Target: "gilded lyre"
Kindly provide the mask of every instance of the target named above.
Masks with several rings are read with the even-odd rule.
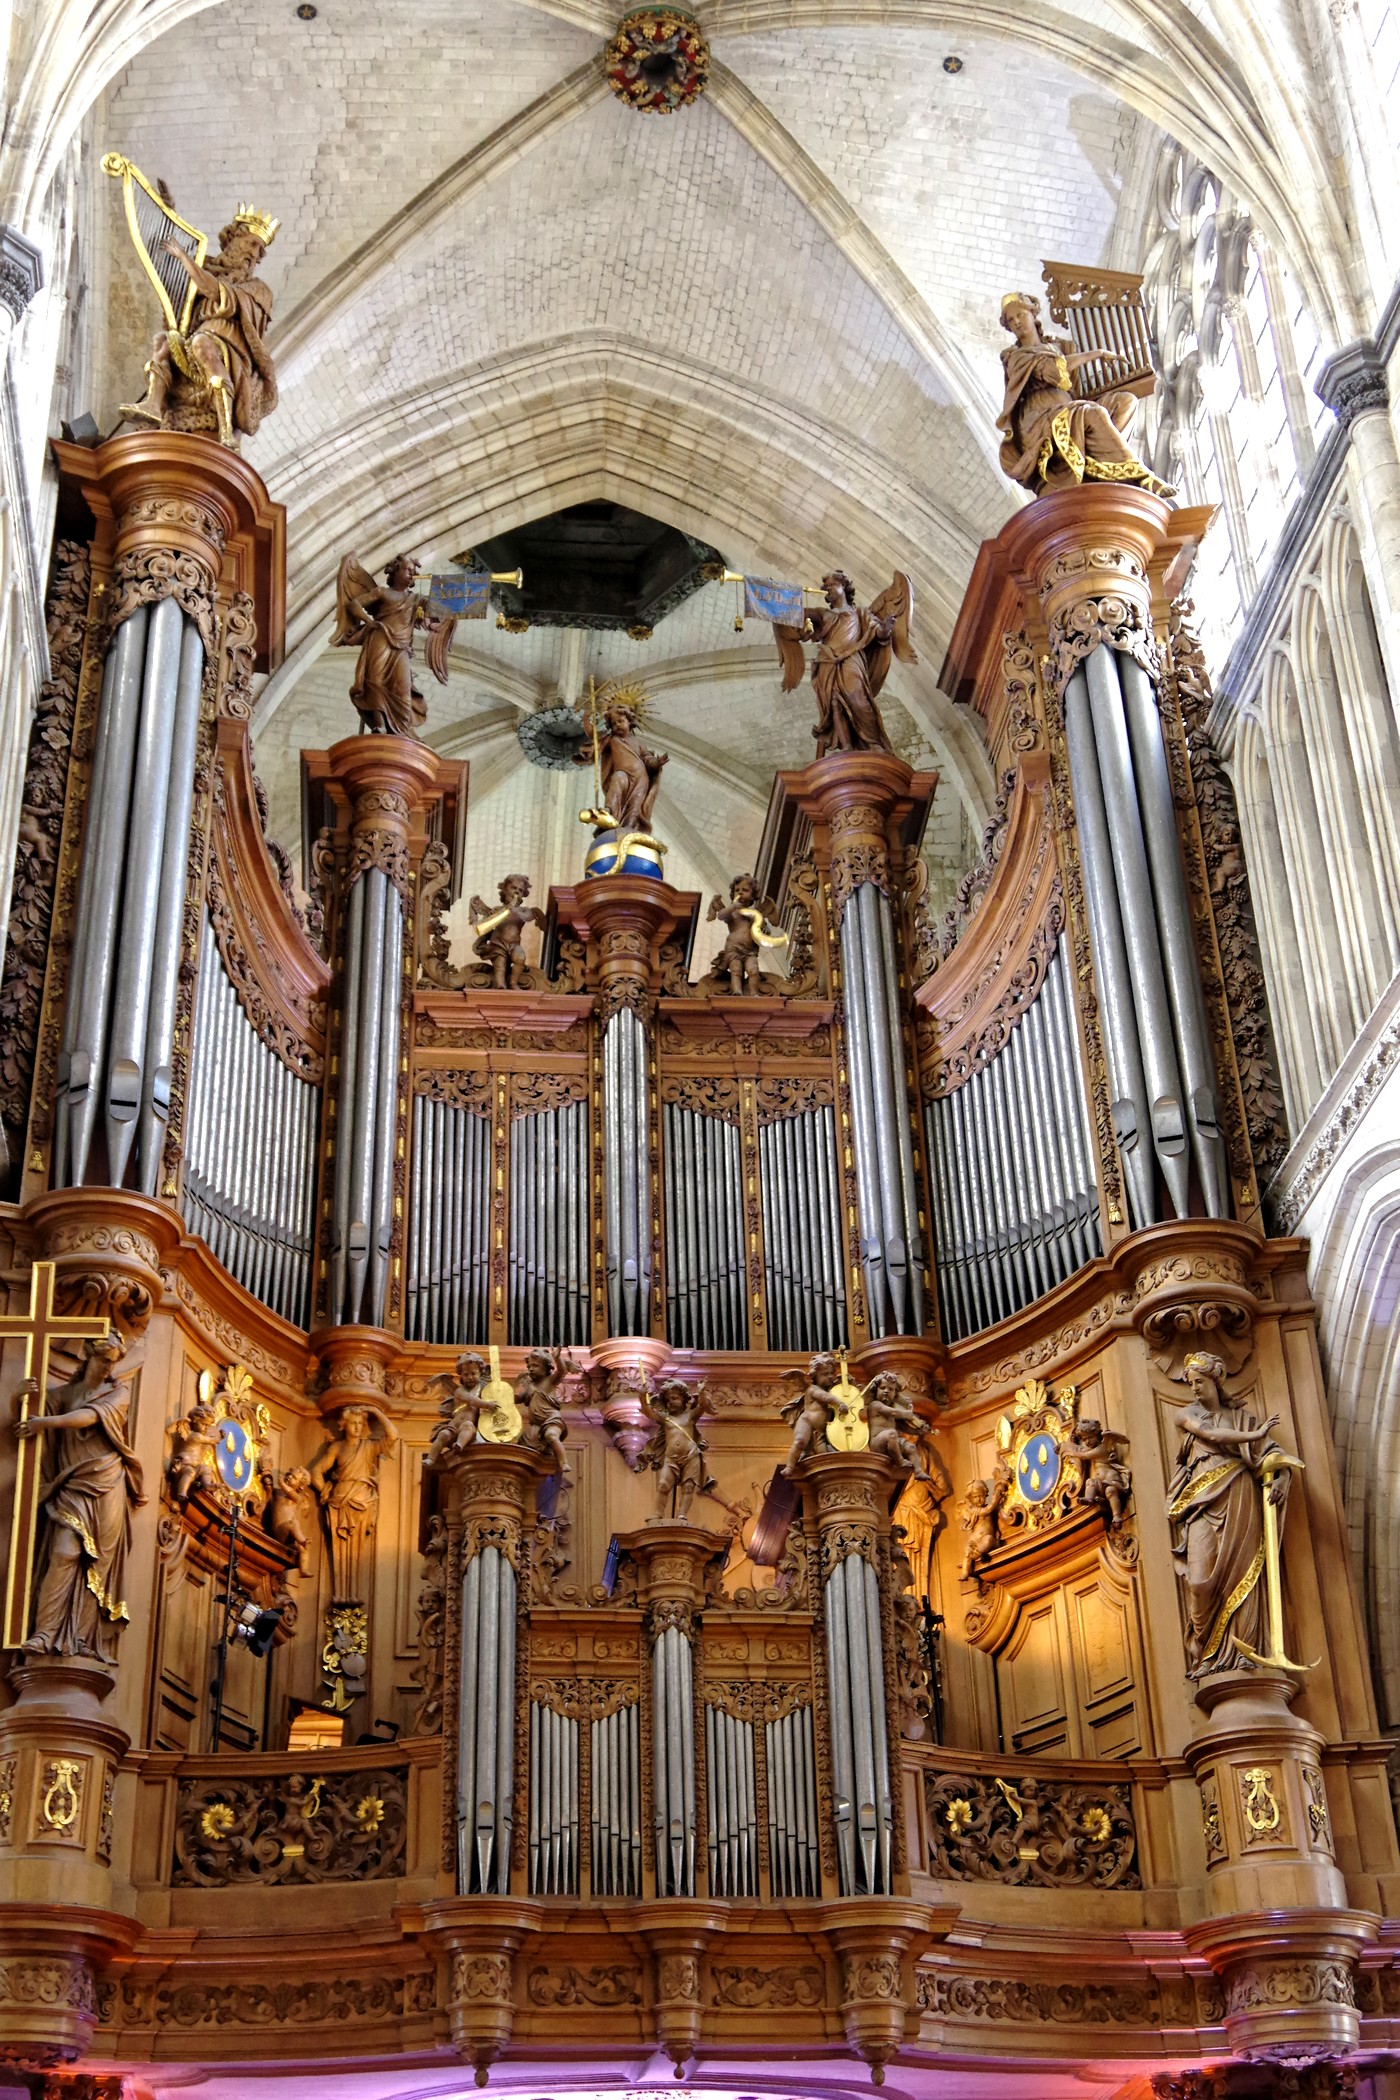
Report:
[[[118,153],[105,154],[101,165],[106,174],[121,181],[128,229],[142,265],[158,296],[167,328],[182,337],[187,333],[197,292],[195,281],[174,259],[164,253],[162,243],[173,239],[198,266],[204,263],[209,237],[179,216],[134,164]]]

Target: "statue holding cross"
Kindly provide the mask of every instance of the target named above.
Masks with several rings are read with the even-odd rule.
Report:
[[[130,1398],[127,1382],[115,1374],[126,1347],[107,1320],[57,1316],[53,1309],[55,1265],[43,1261],[33,1267],[29,1312],[0,1317],[0,1335],[21,1335],[25,1341],[25,1376],[19,1388],[18,1450],[3,1645],[31,1653],[82,1656],[108,1664],[115,1660],[118,1629],[129,1615],[121,1593],[133,1509],[145,1501],[140,1464],[126,1438]],[[84,1343],[83,1359],[75,1377],[50,1389],[48,1377],[50,1347],[77,1341]],[[41,1439],[49,1446],[48,1493],[41,1506],[39,1454]],[[37,1542],[40,1546],[38,1591],[29,1632]]]

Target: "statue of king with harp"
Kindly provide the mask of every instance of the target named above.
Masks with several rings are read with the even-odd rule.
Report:
[[[774,622],[784,693],[797,689],[804,666],[802,643],[810,639],[818,645],[810,676],[817,700],[818,720],[813,730],[819,759],[831,751],[892,750],[877,703],[894,655],[907,664],[919,661],[909,635],[913,606],[912,585],[900,572],[868,608],[857,606],[851,577],[839,569],[821,579],[827,608],[808,611],[801,627]]]
[[[110,152],[102,162],[105,173],[121,180],[128,227],[142,265],[159,298],[165,325],[155,336],[147,368],[148,389],[141,402],[123,406],[123,417],[167,430],[213,434],[228,448],[236,450],[241,436],[254,434],[278,398],[275,370],[265,342],[272,306],[272,292],[255,274],[281,221],[242,203],[219,235],[219,255],[207,260],[208,238],[179,215],[163,186],[155,187],[123,156]]]

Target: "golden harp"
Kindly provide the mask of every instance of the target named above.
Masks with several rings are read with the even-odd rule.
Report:
[[[116,152],[106,154],[101,163],[104,173],[121,181],[127,225],[141,264],[157,293],[167,328],[182,337],[186,334],[196,295],[196,284],[183,268],[163,250],[165,241],[174,241],[197,265],[204,262],[209,238],[177,214],[134,164]]]

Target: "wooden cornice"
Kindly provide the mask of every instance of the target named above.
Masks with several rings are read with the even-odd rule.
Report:
[[[920,1028],[921,1069],[925,1094],[942,1095],[954,1091],[995,1055],[1039,990],[1062,925],[1062,902],[1051,820],[1049,763],[1043,749],[1024,754],[1012,793],[1003,845],[982,900],[956,948],[914,995],[916,1007],[926,1019]]]
[[[320,1081],[325,1051],[325,1003],[331,975],[329,967],[312,945],[281,888],[262,832],[253,777],[248,722],[223,716],[218,724],[218,768],[212,843],[211,919],[225,968],[253,1025],[289,1067],[305,1078]]]

